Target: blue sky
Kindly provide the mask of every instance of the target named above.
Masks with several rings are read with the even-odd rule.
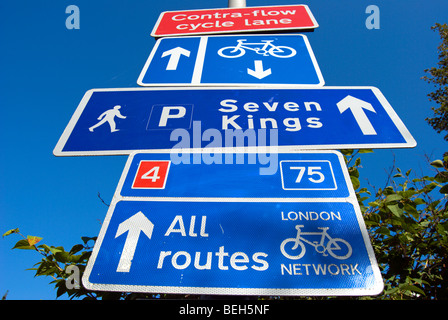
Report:
[[[93,88],[137,87],[136,81],[155,42],[150,33],[161,11],[227,7],[227,0],[165,1],[112,0],[78,1],[20,1],[2,0],[0,4],[0,36],[2,49],[0,53],[0,139],[2,148],[0,155],[0,233],[19,227],[24,234],[44,237],[42,243],[69,248],[81,241],[80,236],[97,236],[107,209],[97,197],[98,191],[106,202],[110,202],[127,158],[123,156],[73,157],[54,157],[52,151],[85,92]],[[383,187],[386,175],[384,170],[390,167],[394,156],[398,167],[430,173],[425,161],[425,153],[433,159],[440,158],[446,149],[446,142],[423,120],[432,114],[427,96],[433,87],[422,80],[424,69],[436,66],[439,36],[429,28],[437,22],[447,23],[448,2],[444,0],[419,1],[351,0],[325,1],[247,0],[247,6],[308,4],[320,26],[312,33],[307,34],[327,86],[374,86],[380,89],[419,144],[413,149],[378,150],[362,157],[361,184],[367,179],[376,187]],[[0,238],[0,296],[8,290],[8,299],[54,299],[56,295],[49,278],[34,278],[34,271],[24,271],[41,259],[36,252],[10,249],[20,237]],[[365,27],[366,7],[372,3],[380,8],[380,30],[370,30]],[[64,12],[68,5],[77,5],[80,10],[80,30],[68,30],[64,24],[68,15]]]

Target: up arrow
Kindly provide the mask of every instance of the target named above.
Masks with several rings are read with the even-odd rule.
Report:
[[[132,262],[137,245],[141,230],[150,240],[153,232],[154,225],[151,221],[147,219],[145,215],[141,211],[119,224],[115,238],[116,238],[127,232],[127,237],[125,241],[124,247],[122,252],[116,272],[129,272],[131,267]]]
[[[163,52],[162,57],[170,56],[166,70],[176,70],[178,65],[181,54],[187,57],[191,56],[190,55],[190,51],[180,47],[177,47],[170,50]]]
[[[268,76],[272,73],[270,68],[266,70],[263,69],[263,62],[260,60],[256,60],[254,61],[255,65],[255,70],[254,70],[247,68],[247,70],[248,74],[255,77],[259,79],[262,79]]]
[[[371,104],[365,101],[356,98],[349,95],[339,102],[337,104],[340,113],[342,113],[348,109],[350,109],[357,123],[361,130],[364,135],[377,135],[377,134],[371,123],[365,113],[363,109],[365,109],[376,113],[376,112]]]

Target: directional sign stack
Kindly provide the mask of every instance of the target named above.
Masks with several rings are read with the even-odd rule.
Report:
[[[83,285],[93,290],[232,295],[375,295],[382,291],[383,283],[342,154],[332,149],[387,148],[413,148],[417,143],[380,91],[373,87],[324,87],[324,80],[307,37],[290,31],[312,31],[318,25],[307,5],[293,5],[166,12],[160,15],[152,34],[157,40],[137,81],[142,88],[92,89],[86,93],[54,149],[56,156],[103,155],[130,155],[83,277]]]
[[[93,290],[172,293],[246,295],[372,295],[382,290],[382,280],[342,154],[334,151],[311,151],[299,153],[271,155],[265,166],[258,161],[245,161],[244,165],[238,163],[238,157],[259,157],[261,154],[220,154],[234,159],[233,164],[195,163],[196,154],[190,154],[180,162],[169,154],[135,153],[129,157],[84,276],[84,286]],[[259,174],[271,169],[273,174]]]

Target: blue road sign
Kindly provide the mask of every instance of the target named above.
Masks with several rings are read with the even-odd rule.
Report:
[[[349,176],[340,153],[332,151],[277,154],[271,161],[276,163],[277,170],[269,175],[258,174],[265,164],[229,163],[218,164],[194,163],[194,154],[190,154],[189,163],[178,163],[167,154],[134,154],[129,158],[83,277],[84,286],[93,290],[204,294],[259,295],[373,295],[382,292],[383,283]],[[333,189],[320,195],[329,198],[319,198],[319,191]]]
[[[279,152],[293,152],[304,149],[383,148],[415,147],[416,142],[380,91],[372,87],[324,87],[320,88],[286,89],[236,88],[143,88],[121,89],[96,89],[88,91],[79,105],[54,150],[54,155],[113,155],[128,154],[138,150],[157,150],[161,152],[188,150],[210,151],[235,150],[251,151],[261,146],[278,146]]]
[[[167,85],[171,86],[200,85],[252,85],[269,84],[278,86],[295,85],[324,86],[324,81],[316,60],[306,36],[297,35],[240,35],[163,38],[157,41],[141,73],[137,83],[142,86],[156,86]]]
[[[212,159],[205,154],[191,154],[184,156],[179,156],[175,154],[153,154],[141,153],[135,154],[125,167],[121,184],[118,189],[118,194],[123,197],[175,197],[239,198],[285,198],[292,199],[301,198],[310,199],[333,198],[345,198],[350,196],[349,189],[346,184],[349,178],[342,169],[344,164],[338,153],[331,151],[320,151],[318,160],[315,153],[283,154],[216,154]],[[201,184],[201,188],[193,187],[196,183]],[[186,187],[184,187],[194,182],[192,187]],[[167,168],[162,171],[160,168]]]

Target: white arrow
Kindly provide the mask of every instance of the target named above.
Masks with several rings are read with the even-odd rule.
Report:
[[[263,70],[263,62],[260,60],[255,60],[255,70],[252,70],[248,68],[247,69],[248,74],[255,77],[259,79],[263,79],[264,77],[268,76],[272,73],[270,68],[266,70]]]
[[[118,237],[126,232],[128,232],[116,272],[129,272],[131,267],[132,262],[138,241],[141,230],[150,240],[153,232],[154,225],[151,221],[147,219],[145,215],[140,211],[134,215],[123,222],[119,224],[115,238]]]
[[[180,47],[177,47],[170,50],[163,52],[162,57],[170,56],[166,70],[176,70],[178,65],[181,54],[187,57],[191,56],[190,55],[190,51]]]
[[[364,135],[377,135],[377,134],[371,123],[365,113],[363,109],[369,110],[370,111],[376,113],[376,112],[371,104],[365,101],[356,98],[349,95],[337,103],[340,113],[342,113],[348,109],[350,109],[357,123],[361,130]]]

